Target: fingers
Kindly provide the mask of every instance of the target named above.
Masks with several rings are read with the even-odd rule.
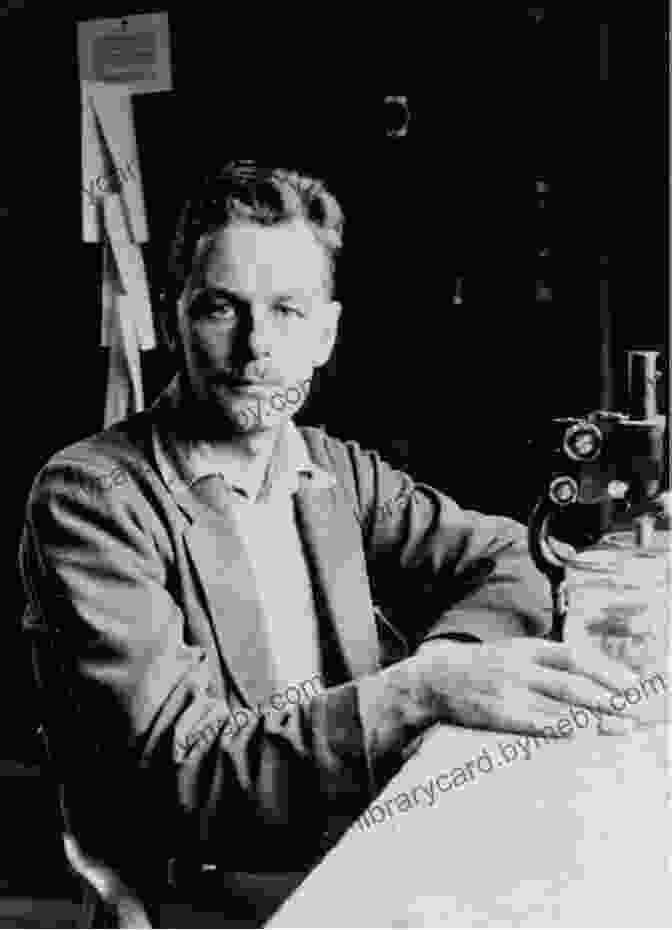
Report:
[[[571,720],[578,718],[585,722],[576,725],[582,730],[590,721],[602,732],[627,733],[633,721],[642,719],[638,692],[634,687],[640,681],[632,671],[592,648],[576,651],[566,644],[520,640],[502,645],[450,643],[451,650],[445,654],[446,670],[440,673],[441,663],[433,653],[431,666],[425,669],[430,684],[429,689],[446,720],[470,727],[529,734],[547,734],[565,718],[564,727],[572,730]],[[569,735],[558,727],[557,737]],[[631,701],[633,693],[638,699]]]
[[[477,727],[499,732],[528,734],[532,736],[543,736],[547,738],[560,738],[564,735],[557,726],[558,722],[568,712],[558,702],[543,695],[522,692],[506,694],[506,699],[479,707],[479,712],[475,719],[465,721],[464,726]]]
[[[542,650],[542,654],[537,656],[538,665],[570,673],[561,675],[546,674],[538,679],[531,686],[548,696],[566,704],[590,708],[602,714],[605,722],[610,717],[611,723],[604,723],[603,732],[624,732],[631,722],[641,720],[645,713],[644,708],[623,699],[622,695],[640,684],[639,676],[626,666],[608,657],[595,647],[589,645],[578,651],[564,644],[547,643],[553,648]],[[629,721],[622,726],[614,721],[619,719]]]
[[[544,726],[548,727],[550,722],[558,716],[558,703],[541,695],[534,696],[527,692],[520,691],[502,695],[500,700],[492,701],[483,700],[481,696],[475,701],[464,700],[457,702],[457,707],[452,708],[459,723],[464,726],[502,732],[542,734]]]
[[[541,732],[548,738],[566,738],[574,735],[576,731],[594,727],[599,734],[610,735],[626,735],[632,732],[636,722],[630,717],[617,716],[613,708],[606,712],[589,706],[585,709],[577,705],[564,706],[555,700],[540,694],[530,702],[529,718],[535,729],[516,730],[537,735]]]
[[[630,709],[626,701],[620,702],[616,700],[621,693],[612,691],[596,683],[591,679],[572,674],[556,674],[549,671],[542,677],[532,682],[530,686],[547,698],[565,705],[587,707],[595,710],[602,714],[623,716],[638,719],[641,715],[636,706]]]
[[[622,691],[638,683],[639,677],[623,664],[615,661],[594,647],[587,646],[579,650],[572,648],[566,644],[541,641],[538,646],[535,657],[539,665],[564,671],[590,679],[614,691]]]
[[[488,729],[494,731],[541,736],[546,740],[563,739],[576,735],[577,730],[585,730],[592,726],[599,734],[624,735],[632,732],[634,723],[632,719],[615,716],[613,710],[609,714],[596,710],[583,710],[565,706],[556,700],[541,694],[528,693],[510,694],[503,701],[480,707],[478,714],[474,714],[471,720],[463,722],[467,726]]]

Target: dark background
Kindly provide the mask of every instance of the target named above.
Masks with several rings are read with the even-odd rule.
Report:
[[[667,348],[667,180],[666,3],[656,19],[615,24],[624,36],[617,82],[607,93],[607,4],[569,10],[513,4],[464,4],[472,13],[421,24],[390,16],[365,35],[360,24],[343,34],[323,9],[304,37],[290,17],[276,24],[254,11],[240,24],[227,5],[183,4],[171,12],[174,91],[134,97],[136,129],[151,235],[144,252],[154,298],[158,293],[171,226],[194,173],[233,156],[251,156],[310,171],[326,179],[346,211],[345,248],[336,279],[344,311],[338,346],[302,419],[379,450],[391,463],[448,492],[462,505],[527,518],[536,486],[527,444],[550,417],[582,414],[601,405],[623,410],[626,348]],[[30,14],[27,3],[0,20],[10,71],[4,84],[7,101],[0,243],[4,267],[7,485],[6,514],[9,589],[2,684],[6,742],[0,755],[27,765],[37,761],[32,696],[18,622],[24,600],[14,564],[27,493],[36,471],[59,447],[102,428],[107,360],[99,341],[100,246],[81,243],[79,90],[76,51],[76,21],[167,10],[170,6],[92,2]],[[411,118],[405,138],[389,138],[384,93],[407,91]],[[153,400],[169,375],[159,351],[143,355],[146,402]],[[616,283],[608,300],[608,254],[616,255]],[[279,36],[268,50],[261,39],[262,28]],[[462,304],[452,301],[460,278]],[[298,64],[296,82],[284,80]]]

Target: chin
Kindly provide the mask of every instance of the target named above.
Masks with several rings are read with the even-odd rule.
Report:
[[[261,435],[282,426],[289,418],[281,415],[262,415],[261,420],[256,409],[245,408],[238,411],[232,411],[230,415],[236,431],[239,435]]]

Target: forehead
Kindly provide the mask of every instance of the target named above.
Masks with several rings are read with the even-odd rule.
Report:
[[[205,285],[225,287],[244,295],[260,297],[276,294],[300,293],[305,294],[323,294],[327,278],[328,262],[323,246],[318,242],[307,224],[300,220],[293,221],[268,227],[246,222],[237,222],[220,229],[210,241],[203,262],[203,277]]]

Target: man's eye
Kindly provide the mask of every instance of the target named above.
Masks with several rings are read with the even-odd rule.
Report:
[[[214,300],[209,303],[210,315],[220,318],[230,319],[234,317],[236,313],[236,309],[230,302],[223,300]]]
[[[233,320],[237,312],[235,306],[230,300],[223,296],[219,298],[215,296],[202,293],[196,297],[192,306],[190,312],[193,319],[227,321]]]
[[[291,304],[283,304],[277,304],[276,308],[283,316],[294,315],[301,317],[304,316],[303,310],[299,307]]]

